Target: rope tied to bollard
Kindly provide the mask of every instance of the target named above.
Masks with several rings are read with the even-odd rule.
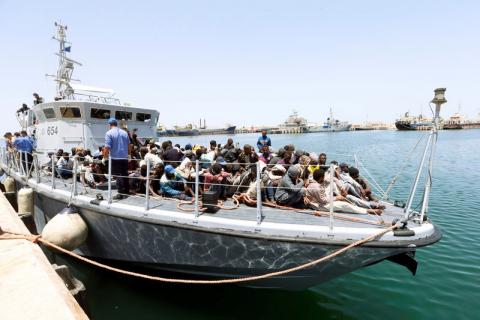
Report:
[[[42,238],[41,235],[30,235],[12,232],[0,229],[0,240],[24,239],[36,243],[41,243],[48,247],[52,248],[67,255],[94,266],[110,271],[125,275],[159,282],[185,284],[208,284],[212,285],[241,283],[261,280],[281,276],[298,271],[309,268],[321,263],[329,260],[353,248],[374,240],[379,237],[402,226],[404,222],[397,222],[395,224],[372,235],[356,241],[321,258],[297,266],[282,270],[253,276],[215,280],[198,280],[184,279],[166,278],[129,271],[109,266],[79,255],[71,251],[62,248]]]

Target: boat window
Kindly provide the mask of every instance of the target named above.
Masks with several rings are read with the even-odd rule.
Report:
[[[55,117],[55,112],[53,108],[47,108],[43,109],[43,111],[44,114],[46,119],[54,119]]]
[[[40,111],[42,110],[36,110],[35,112],[36,118],[40,121],[44,121],[45,119],[44,113],[42,112]]]
[[[77,107],[60,107],[60,112],[63,118],[79,118],[81,117],[81,113],[79,108]]]
[[[136,121],[147,122],[149,122],[151,119],[151,114],[147,113],[137,113],[136,116]]]
[[[132,112],[122,111],[116,111],[115,114],[115,119],[120,120],[132,120],[133,113]]]
[[[110,117],[110,110],[105,109],[101,109],[93,108],[92,107],[90,117],[93,119],[109,119]]]

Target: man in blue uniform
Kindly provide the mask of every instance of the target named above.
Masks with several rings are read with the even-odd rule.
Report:
[[[16,138],[13,143],[14,148],[18,151],[20,152],[20,157],[24,170],[28,173],[31,166],[33,162],[33,156],[32,154],[34,146],[33,140],[32,138],[28,136],[27,132],[25,130],[21,131],[21,136]]]
[[[105,146],[103,150],[103,155],[106,159],[109,155],[112,159],[111,163],[112,165],[111,172],[116,178],[118,193],[113,199],[118,200],[126,198],[129,193],[128,172],[128,156],[130,152],[130,140],[128,134],[125,130],[118,128],[118,124],[116,118],[109,118],[108,123],[110,130],[105,133]]]

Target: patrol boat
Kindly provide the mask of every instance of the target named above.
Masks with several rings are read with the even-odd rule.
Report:
[[[344,121],[340,121],[336,119],[334,119],[332,110],[330,107],[330,117],[325,121],[323,125],[313,125],[308,127],[308,132],[314,133],[317,132],[335,132],[348,131],[351,129],[352,125],[349,123]]]
[[[80,146],[94,150],[103,144],[107,117],[115,117],[130,130],[136,127],[139,137],[154,137],[158,115],[156,110],[127,107],[120,104],[108,90],[95,90],[104,96],[78,93],[80,86],[72,84],[71,77],[74,66],[80,64],[66,56],[66,26],[57,24],[57,39],[60,45],[60,65],[56,76],[58,101],[39,104],[19,116],[22,125],[35,135],[37,146],[31,172],[26,172],[18,162],[17,154],[2,149],[0,162],[5,174],[13,178],[18,186],[25,186],[33,190],[34,220],[39,232],[67,206],[78,209],[79,214],[88,227],[87,239],[75,249],[75,253],[92,259],[130,266],[142,266],[161,273],[169,271],[186,275],[190,278],[231,279],[269,274],[257,280],[242,282],[245,286],[297,290],[309,287],[361,268],[386,260],[395,261],[415,273],[416,263],[413,257],[417,249],[437,242],[441,237],[440,231],[427,216],[433,156],[437,135],[436,129],[431,131],[424,153],[431,152],[429,169],[419,211],[413,210],[412,204],[425,162],[425,155],[405,206],[384,201],[386,208],[382,216],[364,215],[305,210],[286,210],[276,207],[267,207],[259,200],[255,206],[240,205],[229,200],[221,206],[204,199],[201,205],[198,194],[193,203],[182,203],[171,200],[151,197],[148,192],[142,196],[132,196],[119,200],[113,200],[116,193],[112,176],[108,175],[108,190],[93,189],[79,182],[78,159],[74,159],[73,179],[62,179],[42,168],[42,161],[50,161],[46,154],[57,150]],[[446,102],[443,89],[437,89],[435,97],[437,120],[441,104]],[[321,263],[308,263],[336,251],[336,256]],[[261,191],[260,179],[256,180],[257,199]],[[393,183],[382,197],[387,199]],[[195,183],[197,191],[200,184],[198,174]],[[260,177],[260,165],[256,165],[257,177]],[[362,239],[366,243],[358,247],[357,241]],[[147,175],[146,181],[147,187],[152,179]],[[228,211],[228,205],[237,209]],[[53,172],[57,168],[52,160]]]

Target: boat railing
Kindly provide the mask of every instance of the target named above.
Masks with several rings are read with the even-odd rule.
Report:
[[[85,191],[86,189],[84,159],[78,156],[71,157],[74,165],[70,168],[64,168],[57,164],[60,155],[51,155],[50,159],[46,164],[40,165],[38,154],[18,151],[14,152],[8,152],[2,147],[2,162],[8,169],[20,175],[25,185],[29,185],[29,179],[33,179],[37,183],[49,183],[52,190],[57,189],[59,183],[65,187],[71,192],[71,198],[75,198],[78,194],[78,182],[82,182]],[[255,184],[255,194],[252,198],[256,204],[256,221],[259,226],[264,218],[263,202],[262,198],[270,187],[275,192],[280,189],[293,190],[301,190],[305,187],[291,188],[284,188],[280,186],[267,186],[262,183],[262,176],[266,167],[273,167],[268,165],[263,165],[260,161],[248,164],[242,163],[227,163],[231,165],[241,165],[246,166],[245,178],[253,175],[256,179],[248,179],[248,184],[243,181],[236,185],[214,182],[205,182],[200,179],[203,173],[207,173],[208,169],[202,169],[201,165],[206,163],[200,160],[191,161],[191,179],[183,182],[193,190],[194,194],[192,201],[195,220],[202,214],[199,191],[216,186],[225,188],[229,187],[244,191]],[[145,194],[137,194],[133,195],[144,199],[144,209],[148,212],[151,208],[151,192],[150,187],[153,181],[160,183],[163,179],[152,176],[153,163],[149,159],[145,160],[139,159],[127,159],[131,161],[146,161],[146,176],[124,176],[112,174],[112,160],[128,160],[109,157],[107,159],[98,162],[107,165],[108,174],[89,172],[94,177],[101,177],[106,179],[107,193],[107,208],[112,204],[114,189],[113,182],[119,178],[128,179],[136,179],[145,183]],[[334,228],[333,203],[334,199],[332,187],[329,194],[330,229]],[[324,166],[329,181],[334,180],[335,165]],[[168,161],[164,163],[182,163],[183,161]],[[67,173],[71,180],[63,177]],[[294,164],[284,164],[287,168]]]
[[[276,166],[272,164],[265,164],[261,161],[249,163],[240,162],[228,163],[223,163],[222,168],[229,166],[239,166],[243,168],[242,180],[232,184],[228,184],[214,180],[206,182],[200,178],[209,172],[208,168],[216,161],[204,159],[189,161],[167,161],[159,159],[158,163],[170,164],[179,169],[183,165],[184,173],[188,173],[187,177],[183,176],[176,170],[178,174],[182,176],[182,180],[191,192],[194,215],[196,219],[202,214],[199,190],[208,190],[213,187],[228,188],[237,188],[233,193],[249,191],[251,198],[256,204],[256,220],[259,225],[264,218],[263,200],[268,192],[276,193],[280,188],[293,191],[305,189],[305,186],[284,188],[278,185],[267,185],[262,182],[264,175],[268,173],[267,169]],[[70,184],[72,197],[77,197],[78,181],[85,187],[88,183],[85,178],[87,166],[84,158],[77,156],[70,157],[74,165],[70,168],[60,167],[57,163],[61,156],[56,154],[50,155],[50,161],[43,165],[39,164],[38,154],[34,152],[30,154],[26,152],[8,152],[2,147],[2,161],[9,169],[16,172],[25,179],[25,185],[30,177],[34,177],[36,182],[40,183],[45,176],[49,176],[52,190],[56,189],[59,182],[66,186]],[[119,178],[127,179],[130,186],[130,179],[136,179],[145,184],[145,194],[132,195],[144,198],[144,211],[150,211],[152,198],[159,200],[151,191],[150,187],[154,182],[161,183],[163,178],[151,173],[156,163],[150,159],[116,158],[110,157],[101,160],[95,159],[93,163],[102,164],[106,167],[107,173],[98,173],[92,170],[88,173],[95,180],[103,181],[103,187],[107,186],[107,207],[111,207],[114,191],[113,182]],[[146,166],[146,173],[142,174],[121,176],[112,174],[112,164],[113,160],[125,160],[139,162],[134,167],[139,168],[142,161]],[[418,213],[411,208],[415,196],[430,144],[437,132],[432,130],[429,136],[416,177],[407,202],[405,212],[407,216]],[[354,153],[353,158],[356,167],[361,169],[365,174],[362,176],[383,200],[387,199],[393,185],[389,185],[386,192],[376,181],[361,160]],[[325,178],[326,182],[340,180],[334,164],[321,166],[326,171]],[[326,197],[330,200],[328,206],[330,213],[330,228],[333,228],[333,202],[335,198],[332,187],[327,189],[331,193]],[[422,196],[422,207],[419,214],[421,223],[428,208],[423,203],[428,203],[428,189]],[[310,167],[310,162],[299,164],[303,171]],[[295,164],[282,164],[286,171]],[[73,180],[64,179],[65,175],[70,176]]]

